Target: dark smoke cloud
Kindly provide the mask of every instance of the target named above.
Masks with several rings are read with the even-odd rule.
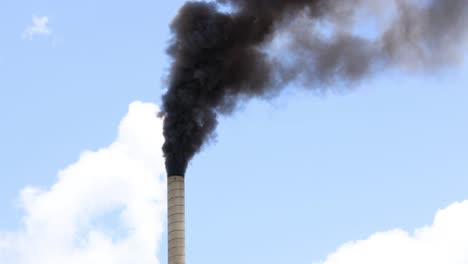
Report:
[[[324,89],[335,81],[356,81],[384,67],[397,66],[412,69],[432,67],[455,61],[462,57],[461,53],[467,34],[468,0],[271,0],[219,0],[215,2],[187,2],[181,9],[171,25],[173,37],[167,53],[174,59],[170,72],[168,92],[163,96],[163,107],[165,144],[163,148],[168,175],[184,175],[188,163],[214,133],[218,115],[232,112],[239,100],[250,97],[272,95],[292,81],[306,87]],[[372,38],[360,36],[356,30],[359,21],[367,17],[371,18],[376,28]],[[221,4],[229,7],[230,13],[218,11]]]

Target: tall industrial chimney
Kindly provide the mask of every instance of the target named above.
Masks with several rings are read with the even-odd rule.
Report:
[[[185,199],[184,176],[168,176],[167,183],[167,187],[168,223],[168,264],[185,264]]]

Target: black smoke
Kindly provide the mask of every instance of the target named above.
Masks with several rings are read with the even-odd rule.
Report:
[[[467,34],[468,0],[250,0],[219,0],[215,2],[187,2],[179,11],[171,26],[173,37],[167,52],[173,59],[169,77],[168,89],[163,98],[164,133],[165,141],[163,147],[168,175],[184,175],[189,161],[201,148],[213,134],[217,124],[217,116],[234,111],[237,101],[252,97],[262,97],[276,92],[291,82],[315,89],[324,89],[337,80],[349,82],[356,81],[386,66],[402,66],[409,69],[426,68],[456,61],[459,57]],[[360,19],[368,17],[373,19],[375,27],[371,38],[358,35],[356,29]],[[222,13],[220,7],[231,11]]]

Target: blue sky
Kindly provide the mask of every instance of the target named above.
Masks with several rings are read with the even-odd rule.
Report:
[[[382,256],[389,254],[401,263],[422,257],[416,252],[404,254],[397,250],[401,240],[429,245],[432,237],[466,253],[466,244],[454,234],[468,234],[466,224],[452,219],[468,219],[467,191],[468,177],[468,121],[468,63],[462,62],[431,72],[384,71],[355,85],[352,91],[322,95],[292,87],[270,102],[255,99],[242,105],[233,116],[221,118],[216,140],[210,144],[191,162],[187,174],[187,249],[188,263],[353,263],[363,263],[363,252],[378,252]],[[141,0],[131,1],[58,1],[4,0],[0,5],[0,117],[2,121],[0,161],[0,260],[7,259],[12,263],[20,263],[16,254],[21,253],[24,263],[53,263],[51,258],[73,263],[80,260],[107,260],[101,263],[135,263],[131,256],[138,256],[140,263],[166,263],[163,206],[164,184],[160,153],[160,121],[154,116],[162,94],[169,61],[164,52],[169,38],[168,24],[184,1],[161,2]],[[46,255],[61,241],[71,242],[58,257]],[[466,263],[468,256],[449,251],[454,258],[441,263]],[[106,254],[123,247],[125,252],[110,261]],[[22,238],[30,242],[25,249],[17,245]],[[454,228],[444,233],[439,226]],[[31,228],[37,231],[33,237],[28,233]],[[74,222],[72,232],[66,226]],[[437,211],[441,221],[434,220]],[[69,231],[74,235],[61,237]],[[75,239],[83,242],[76,247]]]

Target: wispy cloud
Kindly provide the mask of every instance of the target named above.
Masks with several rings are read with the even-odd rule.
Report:
[[[386,232],[377,233],[364,240],[346,243],[335,252],[329,255],[325,261],[320,264],[374,264],[378,263],[383,264],[413,264],[417,263],[432,264],[464,264],[468,263],[468,201],[453,204],[445,209],[439,211],[436,215],[432,225],[420,228],[411,233],[399,229]]]
[[[49,26],[49,18],[46,16],[38,17],[34,15],[33,14],[32,21],[32,25],[28,26],[23,32],[21,36],[24,39],[32,40],[35,36],[45,36],[50,35],[52,34],[52,30]]]
[[[117,139],[109,146],[96,151],[84,152],[77,161],[58,173],[58,181],[45,191],[31,186],[21,191],[21,203],[25,210],[20,230],[0,233],[0,263],[17,264],[57,264],[68,263],[72,264],[89,263],[114,264],[158,264],[156,253],[162,235],[165,211],[165,182],[161,176],[164,172],[164,164],[161,149],[163,141],[161,120],[156,117],[157,107],[153,104],[136,102],[131,104],[128,113],[121,122]]]

